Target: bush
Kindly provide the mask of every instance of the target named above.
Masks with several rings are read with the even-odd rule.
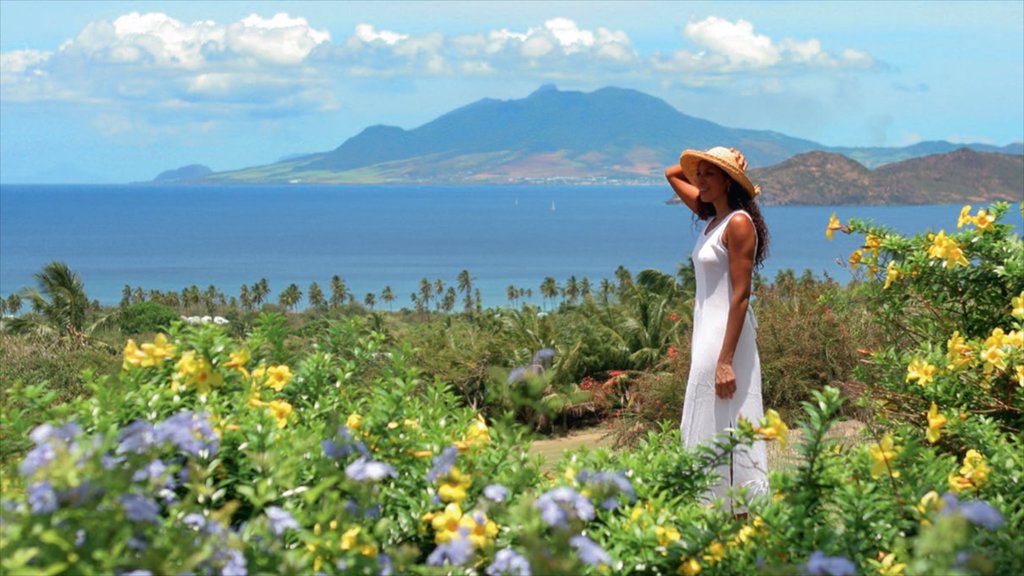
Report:
[[[120,311],[118,319],[118,325],[122,334],[130,336],[132,335],[147,334],[165,331],[170,327],[171,323],[181,318],[175,309],[156,302],[147,301],[129,305]]]

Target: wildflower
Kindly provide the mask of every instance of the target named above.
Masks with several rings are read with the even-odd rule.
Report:
[[[340,547],[343,551],[352,549],[358,544],[358,536],[361,531],[361,527],[357,526],[354,526],[341,535]]]
[[[963,460],[963,464],[959,471],[961,475],[970,480],[972,484],[979,487],[985,483],[991,470],[984,456],[974,449],[969,449]]]
[[[612,560],[608,553],[602,548],[585,535],[579,534],[570,538],[569,543],[571,547],[575,549],[581,562],[593,566],[607,565],[611,564]]]
[[[894,445],[891,437],[887,432],[877,444],[869,448],[869,455],[873,461],[870,471],[873,478],[877,478],[884,474],[890,475],[894,478],[899,478],[900,472],[892,470],[891,463],[900,450],[900,447]]]
[[[291,404],[282,400],[273,400],[266,404],[267,408],[267,413],[275,420],[277,428],[284,428],[288,422],[288,418],[294,410]]]
[[[944,504],[940,511],[940,515],[959,514],[971,523],[989,530],[995,530],[1004,525],[1005,521],[999,510],[986,502],[981,500],[976,500],[960,503],[955,495],[946,493],[943,497]]]
[[[867,234],[865,238],[865,243],[863,247],[868,250],[877,253],[881,245],[881,240],[882,240],[879,236],[872,234]]]
[[[51,484],[47,481],[43,481],[28,485],[26,491],[26,499],[32,514],[48,514],[56,511],[58,504],[57,496]]]
[[[292,373],[287,365],[275,365],[267,368],[265,373],[267,380],[265,385],[275,390],[275,392],[280,392],[292,377]]]
[[[933,381],[937,368],[926,361],[915,358],[908,367],[907,373],[905,381],[909,383],[913,380],[917,380],[918,385],[923,386]]]
[[[969,205],[964,205],[959,214],[957,222],[957,229],[961,229],[962,227],[975,221],[969,215],[972,207]]]
[[[393,576],[394,571],[391,559],[387,554],[378,554],[376,558],[378,569],[377,576]]]
[[[966,266],[969,264],[960,247],[955,240],[946,236],[944,231],[940,231],[938,235],[932,235],[932,244],[928,249],[928,256],[932,258],[941,259],[945,260],[943,267],[947,268],[952,266],[959,265]]]
[[[706,550],[708,552],[701,558],[706,562],[713,564],[721,560],[725,554],[725,548],[719,541],[714,541],[709,544]]]
[[[200,456],[205,452],[210,455],[217,450],[217,438],[211,426],[205,413],[194,414],[190,411],[183,411],[169,417],[155,426],[154,431],[156,443],[170,443],[180,450],[194,456]]]
[[[532,358],[531,363],[533,365],[543,365],[551,360],[556,354],[556,350],[549,348],[544,348],[537,351]]]
[[[666,547],[675,542],[681,539],[681,535],[678,530],[672,527],[666,528],[658,524],[655,528],[656,539],[659,546]]]
[[[138,494],[131,493],[125,494],[120,497],[121,506],[125,513],[125,517],[130,521],[135,522],[158,522],[159,514],[159,505],[152,499]]]
[[[933,490],[926,493],[915,507],[919,514],[926,516],[932,512],[937,511],[941,506],[941,501],[938,494]],[[925,519],[922,524],[929,524]]]
[[[981,353],[981,358],[984,363],[983,373],[989,374],[997,370],[1001,371],[1006,369],[1007,365],[1006,360],[1006,352],[1002,349],[1001,345],[991,345]]]
[[[190,386],[194,386],[201,395],[207,394],[211,388],[223,384],[223,379],[221,375],[213,370],[212,366],[206,358],[197,354],[193,349],[183,353],[176,366],[177,372],[174,380],[179,388]]]
[[[250,375],[245,368],[245,364],[249,363],[250,357],[248,350],[243,348],[237,351],[230,352],[228,362],[224,364],[225,368],[235,370],[246,376]]]
[[[80,426],[73,421],[57,427],[45,423],[38,426],[30,432],[29,437],[35,444],[19,465],[19,472],[26,478],[32,476],[38,469],[47,465],[57,457],[58,452],[71,452],[78,446],[76,440],[81,431]]]
[[[843,226],[840,221],[836,218],[835,211],[830,216],[825,233],[826,237],[830,242],[833,238],[833,232],[836,230],[842,230]]]
[[[889,288],[891,284],[899,278],[900,272],[896,265],[896,261],[890,261],[886,267],[886,272],[885,281],[883,286],[883,290]]]
[[[143,367],[154,366],[162,362],[164,359],[172,357],[175,351],[175,347],[167,341],[166,336],[162,333],[156,335],[152,343],[143,343],[140,348],[144,357],[139,364]]]
[[[927,414],[927,419],[928,423],[927,430],[927,438],[928,442],[933,444],[939,440],[940,436],[940,431],[947,421],[946,417],[938,413],[937,405],[933,401]]]
[[[490,443],[489,431],[486,422],[482,416],[478,414],[467,430],[466,434],[461,442],[456,444],[458,448],[463,449],[478,445],[484,445]]]
[[[540,511],[541,519],[551,527],[567,527],[569,519],[578,518],[585,521],[593,519],[595,511],[590,501],[571,487],[563,486],[552,489],[538,497],[533,506]]]
[[[1024,291],[1022,291],[1020,295],[1016,296],[1011,299],[1011,315],[1019,320],[1024,320]]]
[[[461,566],[467,562],[472,555],[473,547],[467,538],[456,538],[438,546],[427,558],[427,564],[431,566],[443,566],[447,564],[454,566]]]
[[[1019,386],[1024,387],[1024,364],[1015,366],[1015,373],[1014,378],[1018,381]]]
[[[462,516],[459,523],[460,527],[466,531],[466,536],[475,548],[480,549],[489,547],[498,532],[497,526],[493,521],[489,520],[483,512],[477,511],[470,514],[466,514]]]
[[[973,221],[978,231],[983,232],[991,230],[991,226],[995,221],[995,216],[989,213],[984,209],[979,209],[979,210]]]
[[[602,472],[592,473],[582,470],[576,477],[577,481],[588,486],[588,492],[600,492],[606,494],[600,505],[607,510],[614,510],[618,505],[619,501],[617,497],[620,493],[626,495],[630,503],[635,502],[635,492],[629,480],[620,472]]]
[[[460,537],[460,523],[463,514],[458,503],[453,502],[447,505],[442,513],[429,515],[429,521],[435,533],[435,542],[441,544]]]
[[[497,484],[493,484],[485,487],[482,494],[487,498],[495,502],[502,502],[507,498],[508,490],[504,486]]]
[[[346,426],[350,431],[354,431],[359,429],[362,424],[363,418],[360,414],[356,413],[352,413],[347,417],[346,422]]]
[[[849,560],[840,556],[831,557],[827,556],[821,551],[815,551],[808,559],[805,569],[806,574],[810,576],[853,576],[856,571],[856,566]]]
[[[298,523],[290,513],[280,507],[272,506],[265,509],[265,513],[267,517],[270,530],[275,536],[282,536],[287,529],[299,529],[300,527]]]
[[[447,475],[453,464],[457,455],[457,448],[450,446],[444,449],[441,454],[435,457],[432,462],[432,467],[427,476],[428,481],[433,482],[439,477]]]
[[[125,427],[119,434],[119,444],[115,453],[122,454],[126,452],[135,453],[141,453],[149,449],[154,444],[156,439],[155,430],[153,426],[147,422],[140,420],[136,420]]]
[[[700,564],[695,558],[684,558],[681,563],[677,573],[684,576],[695,576],[699,574],[702,569]]]
[[[786,441],[786,435],[788,431],[788,426],[782,420],[778,413],[773,409],[769,409],[765,414],[765,419],[762,426],[755,431],[768,440],[777,439],[779,443],[779,448],[784,448]]]
[[[856,268],[861,261],[863,256],[862,250],[858,249],[851,253],[848,260],[851,268]]]
[[[972,354],[970,347],[965,343],[965,339],[960,335],[959,331],[955,331],[947,342],[947,369],[953,369],[962,366],[971,360]]]
[[[456,467],[452,466],[449,470],[447,475],[443,477],[442,482],[438,489],[438,496],[445,502],[462,502],[466,497],[466,490],[470,487],[472,480],[470,476],[464,474]]]
[[[505,548],[497,552],[494,557],[492,564],[487,567],[486,572],[487,576],[531,576],[532,573],[529,562],[527,559],[510,548]]]
[[[373,481],[379,481],[389,476],[393,477],[397,475],[393,467],[387,464],[377,461],[369,460],[367,457],[363,456],[358,459],[347,466],[345,471],[346,476],[351,479],[360,482],[368,480]]]
[[[365,456],[369,455],[368,449],[361,441],[354,440],[347,428],[341,425],[338,430],[339,443],[332,439],[326,439],[321,442],[321,446],[325,457],[336,460],[346,457],[355,452]]]

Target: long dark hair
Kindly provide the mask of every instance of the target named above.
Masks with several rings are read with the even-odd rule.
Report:
[[[726,174],[729,185],[727,192],[728,204],[731,210],[744,210],[749,214],[754,225],[757,238],[754,262],[755,268],[761,266],[768,253],[769,233],[758,204],[742,187],[737,184]],[[709,220],[717,215],[713,204],[702,202],[698,196],[696,217],[702,220]]]

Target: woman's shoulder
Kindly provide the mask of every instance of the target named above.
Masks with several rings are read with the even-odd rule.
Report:
[[[757,236],[756,228],[750,214],[743,210],[736,210],[730,215],[724,228],[723,241],[727,248],[732,239],[737,239],[743,243],[747,241],[756,242]]]

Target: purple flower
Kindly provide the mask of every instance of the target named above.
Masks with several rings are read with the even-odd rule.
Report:
[[[120,496],[120,502],[127,519],[133,522],[158,522],[160,509],[158,504],[150,498],[138,494],[130,493]]]
[[[220,570],[221,576],[247,576],[247,564],[244,554],[239,550],[231,548],[224,551],[220,551],[217,555],[217,560],[223,560],[223,564]]]
[[[153,576],[151,571],[143,569],[137,569],[126,572],[117,572],[118,576]]]
[[[497,484],[492,484],[485,487],[482,494],[487,498],[495,502],[502,502],[507,498],[508,490],[504,486]]]
[[[556,350],[549,348],[545,348],[540,350],[535,353],[532,359],[531,364],[536,365],[542,365],[546,362],[551,360],[556,354]]]
[[[526,558],[509,548],[498,551],[495,555],[494,561],[486,570],[487,576],[531,576],[531,570],[529,562]]]
[[[164,476],[167,470],[167,466],[159,459],[155,459],[135,472],[132,477],[132,482],[140,482],[146,480],[151,480],[157,483],[163,475]],[[159,485],[167,487],[173,487],[174,483],[174,479],[168,475]]]
[[[77,529],[75,535],[75,539],[73,544],[75,548],[79,548],[85,543],[86,539],[86,534],[84,529]]]
[[[460,528],[460,537],[442,544],[435,548],[427,558],[427,564],[433,566],[444,566],[446,563],[454,566],[461,566],[469,560],[472,554],[472,545],[468,539],[464,537]]]
[[[180,450],[193,456],[211,456],[216,452],[218,440],[209,422],[205,413],[194,414],[190,411],[183,411],[169,417],[155,426],[155,436],[158,443],[168,442]]]
[[[620,472],[604,472],[590,473],[586,471],[581,471],[577,476],[577,480],[581,483],[593,485],[596,487],[611,492],[601,503],[601,507],[607,510],[612,510],[616,508],[619,502],[617,496],[619,494],[625,494],[631,503],[635,501],[635,492],[628,479]]]
[[[368,480],[373,481],[379,481],[389,476],[393,477],[397,475],[395,471],[390,465],[377,461],[370,460],[365,457],[361,457],[348,465],[345,470],[346,476],[351,479],[360,482]]]
[[[353,438],[348,428],[344,426],[340,426],[337,435],[341,442],[337,442],[333,439],[326,439],[321,442],[321,445],[324,455],[328,458],[336,460],[346,457],[355,452],[365,456],[369,456],[369,451],[363,443]]]
[[[74,507],[80,507],[102,496],[104,492],[102,487],[94,485],[90,481],[86,480],[80,484],[62,492],[60,499]]]
[[[19,465],[19,471],[23,477],[30,477],[40,468],[46,466],[56,457],[58,448],[70,451],[74,449],[77,445],[75,441],[81,432],[81,428],[75,422],[70,422],[58,427],[47,424],[43,424],[33,429],[29,436],[34,443],[34,447],[28,452],[23,460]]]
[[[380,518],[381,508],[380,503],[376,503],[364,508],[354,501],[349,499],[343,505],[347,514],[354,517],[373,518]]]
[[[141,453],[147,450],[155,444],[156,440],[156,435],[154,427],[146,421],[136,420],[120,431],[119,438],[119,444],[116,449],[116,453],[120,454],[127,453]]]
[[[279,507],[271,506],[266,509],[265,513],[268,519],[271,532],[276,536],[280,536],[288,529],[299,529],[299,525],[290,513]]]
[[[994,531],[1003,525],[1004,519],[999,510],[986,502],[981,500],[974,500],[961,503],[954,494],[946,493],[943,497],[944,505],[940,511],[940,515],[959,514],[971,523]]]
[[[571,547],[575,549],[581,562],[594,566],[611,563],[611,558],[607,552],[586,536],[581,534],[572,537],[569,541]]]
[[[569,520],[573,517],[588,521],[594,518],[594,509],[589,500],[570,487],[562,486],[553,489],[541,495],[534,503],[534,507],[538,509],[544,522],[553,527],[566,527]]]
[[[430,482],[434,482],[438,477],[442,477],[448,475],[450,469],[454,464],[457,453],[457,449],[453,446],[448,446],[437,456],[433,457],[431,470],[428,472],[427,479]]]
[[[392,561],[388,555],[382,553],[377,556],[378,569],[377,576],[392,576],[394,572]]]
[[[526,371],[524,367],[518,367],[509,372],[507,379],[507,384],[509,384],[526,379]]]
[[[49,514],[56,510],[58,505],[57,496],[50,483],[46,481],[42,481],[29,485],[26,489],[27,500],[31,514]]]
[[[822,551],[815,551],[808,559],[804,572],[810,576],[851,576],[855,575],[856,567],[852,561],[840,556],[830,557],[825,555]]]

